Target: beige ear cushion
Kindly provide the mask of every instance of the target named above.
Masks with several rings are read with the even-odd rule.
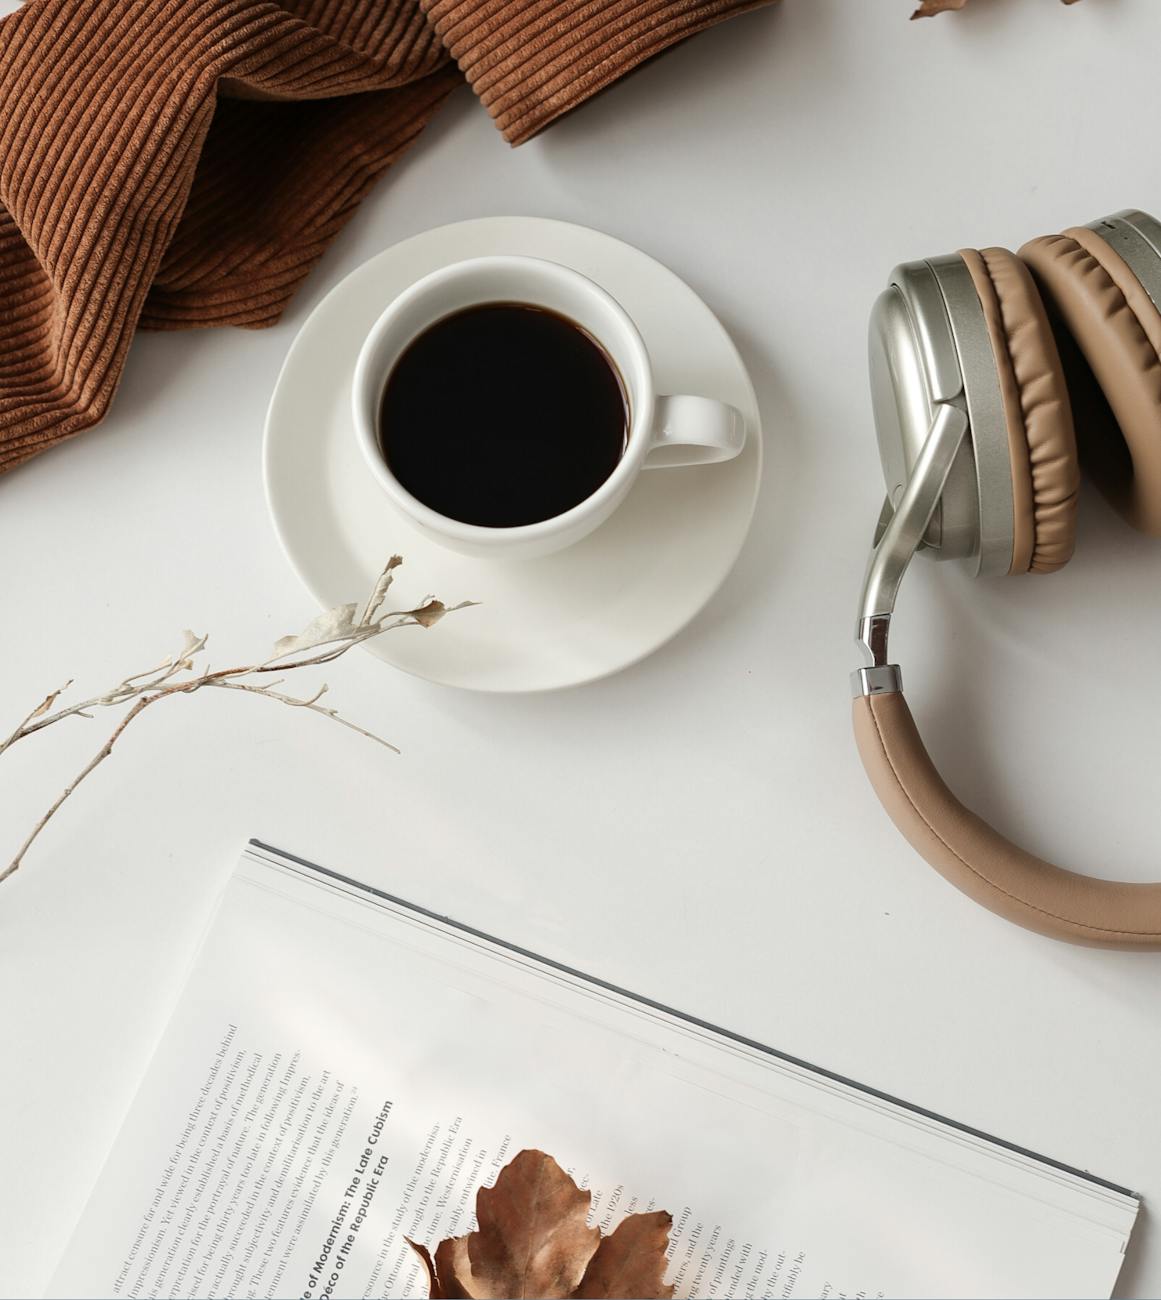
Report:
[[[854,699],[854,730],[862,762],[885,809],[916,850],[946,878],[980,904],[1014,922],[1054,938],[1099,947],[1161,948],[1161,883],[1143,884],[1093,879],[1049,864],[1012,844],[966,808],[949,791],[928,757],[903,694],[895,693]]]
[[[1079,473],[1075,436],[1064,373],[1044,307],[1027,268],[1008,249],[992,248],[980,251],[960,250],[982,305],[995,359],[1007,429],[1012,468],[1014,541],[1010,573],[1049,572],[1061,568],[1074,551]]]
[[[1020,249],[1020,257],[1029,265],[1039,285],[1075,339],[1102,390],[1127,446],[1130,460],[1126,462],[1121,448],[1091,436],[1096,431],[1080,429],[1086,464],[1102,489],[1135,528],[1161,536],[1161,314],[1124,260],[1096,232],[1074,227],[1061,235],[1035,239]]]

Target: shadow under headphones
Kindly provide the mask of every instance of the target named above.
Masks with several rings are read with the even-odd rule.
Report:
[[[962,805],[947,788],[926,752],[903,694],[899,667],[887,662],[888,631],[900,581],[917,549],[968,562],[978,575],[1054,572],[1073,553],[1080,460],[1131,526],[1161,536],[1161,223],[1140,211],[1127,211],[1063,233],[1031,240],[1017,255],[997,247],[900,265],[873,309],[870,330],[870,369],[876,427],[887,492],[861,596],[857,639],[868,665],[852,674],[854,730],[862,762],[885,809],[916,850],[951,882],[982,905],[1019,924],[1054,938],[1095,946],[1161,949],[1161,884],[1103,881],[1057,867],[1019,848]]]

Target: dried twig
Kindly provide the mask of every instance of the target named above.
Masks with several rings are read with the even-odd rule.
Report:
[[[105,693],[50,713],[55,703],[72,682],[50,693],[0,744],[0,754],[20,740],[69,717],[91,718],[97,709],[131,705],[102,746],[43,815],[0,876],[1,883],[18,870],[29,848],[73,791],[108,757],[121,734],[148,706],[173,695],[189,695],[207,688],[244,692],[319,714],[398,753],[391,743],[341,716],[337,710],[318,703],[327,690],[325,683],[309,697],[297,697],[277,690],[286,672],[331,663],[352,648],[389,630],[411,625],[431,627],[445,615],[475,602],[465,602],[450,608],[432,597],[411,609],[380,612],[401,558],[394,555],[384,568],[357,620],[355,604],[341,606],[314,619],[300,634],[280,638],[269,657],[257,664],[214,670],[194,664],[209,639],[186,630],[181,650],[160,664],[127,677]],[[264,676],[277,673],[279,677],[267,683]]]

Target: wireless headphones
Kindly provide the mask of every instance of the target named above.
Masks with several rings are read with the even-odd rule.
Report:
[[[998,247],[909,263],[897,268],[873,310],[870,329],[870,371],[876,426],[887,491],[861,596],[857,640],[868,664],[852,674],[854,730],[862,762],[885,809],[919,854],[971,898],[1012,921],[1057,939],[1104,947],[1161,948],[1161,885],[1097,880],[1051,865],[1016,846],[963,806],[945,785],[924,748],[902,691],[900,669],[887,658],[888,631],[900,581],[916,550],[968,562],[978,576],[1053,572],[1073,553],[1080,459],[1102,490],[1133,527],[1161,536],[1161,223],[1139,211],[1126,211],[1084,227],[1032,240],[1016,255]]]

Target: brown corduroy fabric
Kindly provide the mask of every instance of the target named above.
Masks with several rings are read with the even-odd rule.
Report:
[[[271,324],[375,180],[408,146],[464,75],[510,142],[517,144],[668,45],[762,0],[151,0],[33,0],[0,23],[0,473],[100,419],[110,404],[134,329]]]

